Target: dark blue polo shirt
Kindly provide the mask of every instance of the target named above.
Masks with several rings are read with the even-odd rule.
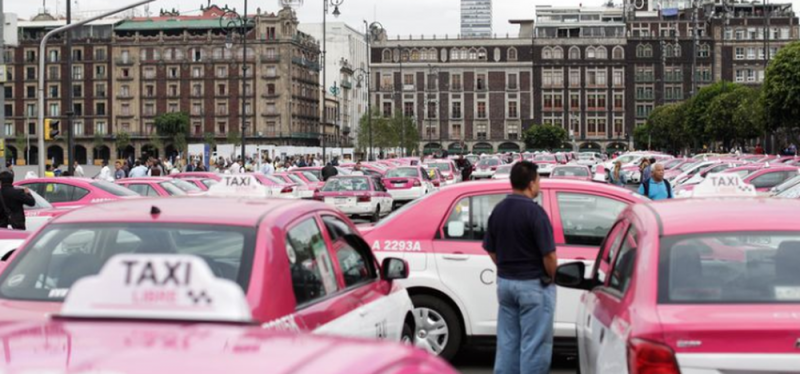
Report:
[[[497,259],[498,276],[505,279],[516,280],[525,280],[538,279],[546,274],[543,261],[544,256],[555,251],[555,246],[552,226],[545,210],[532,200],[524,196],[512,194],[508,196],[496,206],[490,215],[484,240],[483,247],[486,251],[496,253]]]

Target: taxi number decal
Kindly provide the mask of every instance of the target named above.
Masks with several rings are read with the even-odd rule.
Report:
[[[284,317],[262,324],[262,328],[269,330],[276,331],[297,332],[301,331],[298,325],[294,315],[289,315]]]
[[[405,252],[403,251],[412,252],[421,252],[421,245],[419,241],[405,241],[387,240],[383,242],[383,247],[380,241],[375,241],[372,246],[372,250],[381,251],[392,251]]]

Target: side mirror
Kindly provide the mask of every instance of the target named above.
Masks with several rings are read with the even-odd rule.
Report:
[[[574,262],[559,266],[556,272],[555,283],[562,287],[586,290],[590,290],[595,287],[591,280],[587,280],[584,276],[586,268],[584,262]]]
[[[447,231],[447,236],[453,238],[460,238],[464,236],[465,232],[465,226],[464,222],[458,221],[448,222]]]
[[[382,263],[381,272],[382,279],[390,281],[401,279],[407,279],[409,275],[409,268],[408,263],[404,260],[396,258],[389,257],[384,259]]]

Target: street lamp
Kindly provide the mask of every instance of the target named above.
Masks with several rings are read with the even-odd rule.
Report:
[[[366,54],[367,59],[366,70],[362,68],[358,68],[355,72],[359,74],[357,81],[357,88],[361,88],[361,82],[366,78],[368,98],[368,105],[367,109],[369,133],[369,150],[368,161],[374,161],[373,148],[373,130],[371,124],[372,113],[371,112],[371,90],[369,66],[370,66],[371,58],[370,41],[378,41],[384,30],[383,26],[378,22],[372,22],[371,24],[364,20],[365,30]]]
[[[365,69],[361,68],[357,68],[354,72],[358,74],[356,78],[356,88],[361,89],[363,80],[367,86],[368,95],[367,116],[367,121],[369,129],[369,147],[368,160],[371,161],[373,160],[373,155],[372,151],[373,145],[373,141],[372,137],[373,133],[371,123],[372,114],[371,113],[371,93],[370,78],[369,74]]]
[[[247,31],[253,24],[251,19],[247,18],[247,7],[248,1],[244,0],[244,15],[241,15],[233,9],[225,9],[225,11],[219,20],[220,26],[224,31],[226,35],[225,46],[228,50],[232,49],[234,44],[233,34],[237,32],[240,36],[242,45],[242,78],[241,99],[242,103],[240,115],[241,119],[241,166],[244,167],[246,160],[246,133],[247,129],[246,118],[246,98],[248,94],[245,90],[247,83],[247,72],[249,68],[247,64]]]
[[[327,111],[325,107],[327,82],[326,78],[326,57],[327,35],[327,30],[326,23],[328,11],[330,6],[335,7],[332,14],[336,17],[340,16],[339,6],[343,4],[344,0],[323,0],[323,29],[322,46],[323,46],[322,53],[322,76],[323,74],[322,83],[322,110],[323,114],[322,125],[321,143],[322,149],[322,164],[326,165],[326,147],[325,140],[327,133]]]
[[[430,146],[432,142],[431,122],[432,122],[431,104],[434,104],[438,101],[435,98],[436,93],[430,91],[434,91],[434,85],[437,81],[434,80],[433,77],[438,77],[439,72],[439,68],[432,65],[433,64],[428,64],[428,79],[427,86],[430,90],[426,95],[426,104],[425,109],[427,113],[428,121],[428,126],[426,130],[428,133],[428,146]],[[436,111],[432,112],[435,116]],[[423,149],[423,156],[424,154],[424,147]]]

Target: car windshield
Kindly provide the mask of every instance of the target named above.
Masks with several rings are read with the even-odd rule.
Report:
[[[676,166],[680,163],[684,161],[679,159],[674,159],[672,160],[666,161],[664,164],[664,168],[666,169],[670,169]]]
[[[680,170],[683,172],[689,171],[690,170],[694,167],[700,163],[701,162],[690,162],[680,166],[679,169]]]
[[[488,159],[483,159],[479,161],[478,165],[481,166],[496,166],[500,164],[500,162],[498,159],[490,158],[492,159],[486,158]]]
[[[386,178],[412,178],[419,177],[418,169],[414,168],[394,168],[396,169],[391,169],[385,174]]]
[[[301,171],[308,178],[309,173],[310,174],[314,176],[315,180],[308,179],[313,182],[320,181],[321,179],[321,169],[304,169],[302,170],[298,170]]]
[[[293,182],[300,185],[307,185],[307,183],[301,178],[293,174],[287,174],[287,177]]]
[[[219,182],[213,179],[203,179],[201,182],[208,188],[215,185],[219,183]]]
[[[552,176],[575,177],[590,177],[590,172],[586,168],[572,167],[560,167],[562,168],[557,168],[552,172]]]
[[[366,191],[370,191],[368,178],[333,178],[326,182],[326,183],[322,189],[323,192],[345,192]]]
[[[97,223],[93,224],[50,224],[29,244],[17,258],[0,276],[0,297],[7,299],[41,301],[62,301],[75,281],[83,277],[97,274],[108,259],[117,254],[185,254],[198,256],[207,262],[216,276],[236,282],[246,291],[250,275],[255,239],[255,229],[220,225],[201,225],[153,223],[139,224],[123,223],[113,224]]]
[[[752,173],[756,172],[758,170],[752,169],[741,169],[743,170],[731,171],[726,171],[726,173],[729,173],[736,174],[741,178],[743,179]]]
[[[436,168],[440,170],[440,172],[449,172],[451,171],[449,163],[428,163],[426,166],[430,168]]]
[[[133,191],[125,187],[119,185],[104,181],[95,181],[90,184],[97,188],[116,196],[141,196]]]
[[[795,267],[800,259],[800,232],[773,233],[763,232],[748,233],[738,232],[734,233],[715,233],[687,236],[669,237],[662,239],[659,257],[659,303],[670,304],[777,304],[781,303],[800,304],[800,271]]]
[[[202,192],[202,191],[196,184],[183,180],[177,179],[170,181],[175,185],[181,189],[186,192]]]
[[[800,198],[800,184],[797,184],[776,194],[775,197],[781,198],[794,199]]]
[[[171,196],[183,196],[187,195],[186,191],[182,189],[171,181],[165,181],[167,182],[162,182],[158,184]]]
[[[321,180],[320,179],[316,173],[308,171],[303,171],[302,173],[305,178],[309,180],[309,182],[318,182]]]
[[[36,205],[32,206],[23,205],[25,211],[26,210],[52,209],[54,207],[50,203],[37,193],[29,189],[30,194],[33,196]]]
[[[535,155],[534,161],[555,161],[555,156],[551,155],[537,155],[536,157]]]

